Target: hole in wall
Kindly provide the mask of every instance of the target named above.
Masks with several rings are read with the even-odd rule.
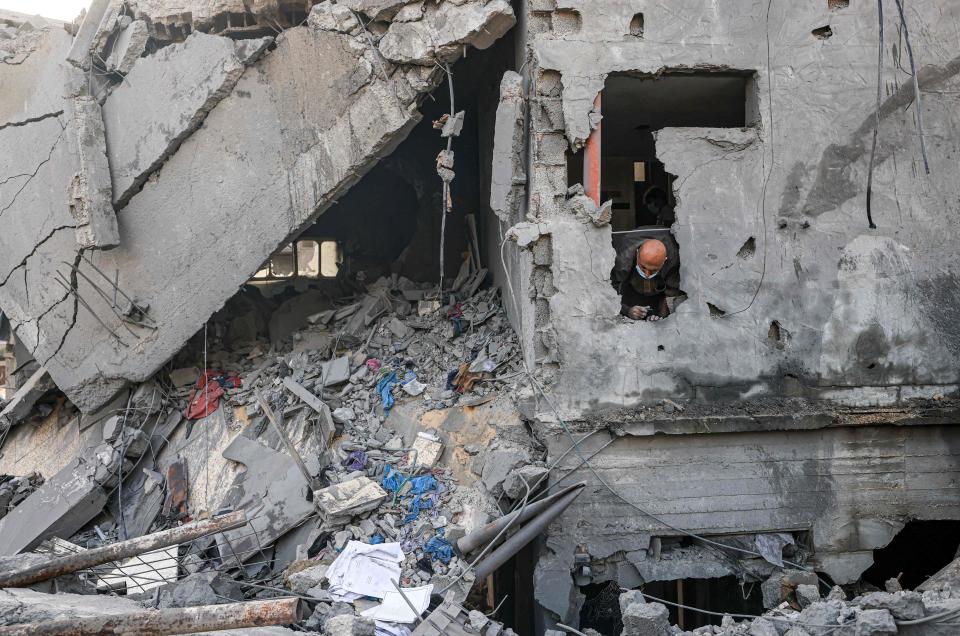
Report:
[[[626,307],[651,306],[659,317],[668,317],[686,297],[679,276],[679,257],[681,250],[671,229],[676,221],[674,186],[675,177],[658,158],[654,132],[671,127],[741,128],[755,122],[753,71],[718,70],[714,71],[672,70],[656,76],[633,73],[614,74],[608,77],[603,90],[601,139],[600,200],[612,204],[613,247],[618,254],[612,280]],[[668,264],[654,280],[638,281],[633,273],[638,249],[643,241],[658,240],[666,246]],[[583,152],[568,155],[568,185],[587,183],[598,176],[584,173],[584,156]],[[638,33],[642,26],[642,14],[634,16]],[[629,296],[626,284],[638,292]]]
[[[664,351],[665,349],[664,345],[658,345],[657,350],[660,351]]]
[[[781,324],[775,320],[771,322],[768,332],[768,337],[771,341],[780,342],[782,337]]]
[[[643,13],[638,13],[633,16],[629,25],[629,35],[638,39],[642,39],[644,34],[644,17]]]
[[[960,521],[942,520],[933,521],[910,521],[885,548],[874,550],[874,564],[863,573],[862,579],[880,589],[884,589],[884,581],[899,576],[900,583],[904,589],[913,589],[955,559],[960,545]]]
[[[721,309],[715,305],[709,302],[705,303],[707,304],[711,317],[716,318],[722,317],[722,316],[726,315],[726,311]]]
[[[751,236],[746,240],[737,253],[737,257],[744,259],[748,259],[754,256],[756,249],[756,244],[755,237]]]
[[[826,39],[830,38],[833,34],[832,30],[829,24],[815,29],[814,28],[811,32],[813,36],[819,39]]]
[[[670,623],[688,631],[708,625],[717,625],[721,623],[723,613],[762,614],[762,593],[759,585],[743,586],[734,575],[710,579],[690,578],[677,580],[648,582],[642,588],[642,592],[672,603],[678,603],[719,613],[717,617],[679,608],[674,605],[668,605]],[[605,582],[581,587],[580,590],[586,598],[580,613],[580,630],[592,629],[604,634],[619,634],[623,628],[622,616],[619,605],[620,587],[614,582]]]
[[[849,0],[827,0],[828,9],[833,10],[845,9],[849,7]]]

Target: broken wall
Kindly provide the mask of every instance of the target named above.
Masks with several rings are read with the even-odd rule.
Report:
[[[438,84],[444,72],[434,62],[453,62],[469,44],[484,48],[514,25],[513,9],[503,0],[489,2],[441,3],[405,22],[389,27],[377,45],[347,6],[322,3],[313,8],[308,24],[287,30],[276,37],[275,48],[258,60],[245,43],[230,47],[208,45],[213,36],[195,32],[181,44],[161,49],[166,65],[144,57],[104,102],[105,144],[117,192],[118,169],[140,189],[118,199],[119,246],[109,251],[86,250],[74,241],[75,220],[69,213],[66,188],[76,170],[77,157],[62,140],[70,132],[64,97],[83,93],[85,75],[63,61],[71,45],[70,36],[58,30],[45,30],[22,64],[1,69],[5,92],[0,146],[25,152],[3,152],[0,252],[0,304],[23,341],[77,406],[90,411],[108,399],[126,382],[145,380],[176,352],[285,240],[301,231],[402,140],[419,119],[418,100]],[[165,68],[202,70],[186,96],[163,89]],[[93,287],[112,289],[113,283],[140,308],[148,307],[147,318],[134,325],[120,305]],[[157,104],[169,126],[150,122],[127,131],[144,104]],[[392,27],[417,35],[413,49],[390,37]]]
[[[905,422],[954,423],[958,378],[957,279],[960,262],[950,245],[958,227],[958,191],[951,167],[958,148],[955,100],[960,63],[948,45],[960,20],[960,8],[941,0],[917,2],[907,15],[923,98],[924,130],[932,173],[923,173],[910,77],[897,67],[907,59],[887,38],[872,204],[876,230],[868,227],[865,202],[871,136],[876,118],[877,7],[861,3],[831,10],[826,2],[770,5],[749,0],[720,4],[697,0],[645,5],[619,0],[544,0],[531,3],[525,16],[531,61],[528,101],[530,131],[526,221],[513,229],[528,273],[516,295],[526,306],[521,332],[528,358],[545,383],[545,396],[532,392],[530,413],[555,458],[572,444],[559,419],[579,437],[605,427],[622,436],[591,460],[622,495],[703,533],[811,530],[816,566],[851,581],[870,564],[865,554],[889,541],[887,528],[917,517],[958,518],[955,484],[935,478],[930,492],[903,483],[919,453],[909,440],[924,440],[929,472],[957,465],[957,439],[951,428],[902,429]],[[620,299],[609,282],[615,256],[610,225],[597,225],[568,201],[567,152],[580,150],[599,118],[592,105],[610,73],[646,76],[693,70],[752,72],[760,123],[746,128],[665,128],[656,133],[657,156],[675,178],[676,222],[671,229],[680,246],[681,284],[689,299],[661,323],[633,322],[619,315]],[[581,469],[574,477],[589,482],[590,501],[578,501],[552,528],[535,580],[539,602],[563,619],[576,620],[578,598],[569,577],[578,542],[621,563],[645,530],[655,525],[604,489],[593,474]],[[749,494],[769,498],[748,515],[740,509],[741,479],[760,486]],[[783,430],[832,426],[867,427],[795,434]],[[896,34],[899,20],[895,10],[885,15],[885,32]],[[693,459],[693,449],[715,445],[718,452]],[[770,458],[761,451],[786,444],[786,455]],[[827,24],[834,35],[824,39],[810,32]],[[710,512],[712,518],[694,519],[677,511]],[[692,465],[697,465],[698,488],[687,483]],[[724,461],[740,466],[733,479]],[[800,488],[818,502],[812,510]],[[756,250],[740,249],[752,239]]]

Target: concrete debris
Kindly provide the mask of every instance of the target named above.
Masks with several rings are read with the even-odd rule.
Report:
[[[839,599],[814,600],[812,592],[802,589],[798,593],[810,602],[800,611],[785,602],[760,617],[739,622],[728,616],[724,617],[721,625],[710,625],[687,632],[669,624],[667,608],[660,603],[646,603],[635,590],[621,594],[621,609],[624,626],[621,636],[656,634],[668,635],[763,636],[848,634],[859,636],[890,636],[894,634],[948,634],[952,628],[932,620],[928,623],[897,625],[901,621],[915,621],[938,616],[950,611],[960,611],[960,590],[927,591],[922,593],[912,591],[892,593],[874,592],[848,600],[841,592]],[[657,611],[642,611],[643,607],[657,607]],[[808,588],[807,584],[800,584],[799,588]]]
[[[106,66],[108,71],[120,73],[126,75],[145,51],[150,36],[147,24],[144,20],[134,20],[120,31],[106,60]]]
[[[29,417],[37,403],[46,393],[56,387],[46,369],[41,367],[23,384],[5,404],[0,412],[0,430],[5,430]]]
[[[374,509],[386,498],[387,494],[379,485],[364,476],[356,478],[315,492],[314,497],[317,507],[325,522],[329,525],[339,525],[348,521],[354,516],[361,515]]]
[[[397,64],[433,65],[435,61],[449,62],[464,45],[470,44],[479,49],[487,48],[499,37],[513,26],[516,20],[512,7],[506,0],[492,0],[485,2],[474,0],[467,0],[457,3],[447,3],[442,5],[426,4],[424,16],[419,20],[392,24],[377,46],[385,58]]]
[[[18,505],[37,489],[44,481],[42,475],[36,472],[33,472],[21,477],[7,475],[0,475],[0,518],[3,518],[7,513]]]

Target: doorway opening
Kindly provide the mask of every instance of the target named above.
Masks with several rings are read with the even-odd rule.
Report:
[[[897,578],[904,589],[914,589],[931,576],[957,558],[960,545],[960,521],[910,521],[886,547],[874,551],[874,564],[862,574],[862,579],[882,590],[886,581],[892,578]]]

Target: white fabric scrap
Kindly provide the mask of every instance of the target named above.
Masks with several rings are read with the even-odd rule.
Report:
[[[415,622],[417,617],[414,612],[403,598],[403,595],[423,614],[429,606],[433,585],[427,585],[422,587],[404,588],[402,595],[394,589],[386,593],[381,604],[361,612],[361,616],[374,619],[379,622],[402,623],[408,624]]]
[[[364,596],[382,599],[387,592],[394,590],[392,581],[399,581],[404,554],[398,542],[372,545],[351,540],[330,566],[326,574],[330,586],[328,590],[333,600],[350,602]]]

